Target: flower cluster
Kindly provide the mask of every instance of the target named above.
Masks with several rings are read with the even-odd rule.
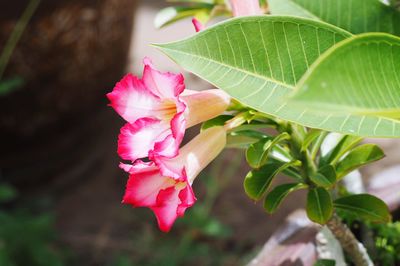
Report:
[[[148,207],[155,213],[160,229],[165,232],[169,231],[177,217],[183,216],[186,209],[194,204],[196,200],[191,186],[198,173],[210,163],[224,148],[226,140],[226,133],[224,127],[213,127],[202,132],[182,148],[180,146],[187,128],[217,116],[224,112],[228,106],[230,99],[224,92],[214,89],[199,92],[195,91],[185,90],[184,79],[181,74],[163,73],[155,69],[149,59],[145,57],[143,75],[141,79],[130,74],[126,75],[107,96],[113,109],[127,122],[121,129],[118,141],[118,153],[122,159],[130,161],[130,164],[120,164],[121,168],[130,174],[122,203],[130,204],[135,207]]]

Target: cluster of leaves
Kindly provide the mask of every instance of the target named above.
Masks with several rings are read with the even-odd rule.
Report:
[[[393,222],[395,223],[381,224],[370,224],[370,228],[373,230],[375,237],[375,245],[376,253],[374,260],[381,262],[382,265],[400,265],[400,237],[399,239],[400,231],[400,222]]]
[[[335,209],[347,210],[373,221],[388,221],[390,217],[388,209],[382,201],[368,194],[341,197],[335,192],[341,179],[352,171],[364,165],[380,159],[384,156],[380,148],[372,144],[358,145],[363,137],[400,137],[400,32],[400,11],[377,0],[327,0],[323,1],[303,0],[268,0],[271,15],[237,18],[220,23],[184,40],[157,46],[166,54],[184,68],[225,91],[238,101],[232,113],[248,123],[234,130],[229,137],[240,141],[241,146],[246,148],[246,159],[253,169],[246,177],[244,183],[245,191],[251,199],[260,200],[265,196],[264,207],[268,212],[274,212],[288,194],[299,189],[308,189],[307,212],[310,220],[323,224],[327,222]],[[322,154],[320,148],[328,132],[336,132],[344,134],[339,142],[332,145],[327,153]],[[268,191],[277,173],[282,173],[293,178],[294,182],[277,186]],[[263,127],[274,127],[278,133],[272,136],[257,130]],[[230,117],[221,117],[213,122],[224,121]]]

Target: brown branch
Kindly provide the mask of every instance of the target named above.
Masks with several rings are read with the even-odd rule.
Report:
[[[343,249],[352,260],[356,266],[372,266],[373,264],[364,246],[356,239],[354,235],[350,230],[341,220],[335,213],[329,221],[328,220],[327,226],[340,243]]]

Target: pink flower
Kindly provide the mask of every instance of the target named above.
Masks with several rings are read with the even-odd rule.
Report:
[[[116,112],[128,122],[121,130],[118,142],[118,153],[123,159],[134,161],[140,158],[148,157],[150,150],[155,150],[160,154],[167,157],[172,157],[176,156],[186,128],[210,119],[222,113],[228,106],[230,99],[226,94],[218,90],[212,90],[201,92],[185,91],[184,78],[182,74],[164,73],[154,69],[149,59],[145,57],[143,75],[142,79],[129,74],[124,77],[107,96]]]
[[[192,23],[194,27],[196,32],[198,32],[204,29],[205,29],[205,27],[200,21],[195,18],[193,18],[192,21]]]
[[[235,17],[240,16],[260,15],[262,14],[262,12],[259,4],[259,0],[230,0],[230,2],[233,14]]]
[[[213,127],[204,131],[183,147],[181,149],[178,156],[174,158],[168,158],[156,153],[150,155],[155,162],[146,162],[138,161],[133,165],[122,164],[119,166],[130,174],[123,200],[123,203],[130,204],[135,207],[148,207],[153,211],[156,216],[160,230],[168,232],[177,218],[183,216],[186,209],[192,206],[196,200],[192,188],[192,184],[197,175],[224,149],[226,142],[226,130],[222,127]]]

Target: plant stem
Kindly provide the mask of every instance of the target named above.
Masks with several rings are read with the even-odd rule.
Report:
[[[0,80],[3,75],[10,58],[20,38],[32,16],[36,10],[39,5],[41,0],[31,0],[25,10],[20,19],[17,23],[15,27],[4,48],[0,57]]]
[[[341,220],[337,215],[338,214],[333,214],[330,220],[327,222],[327,226],[340,243],[342,247],[347,254],[351,259],[356,266],[374,266],[364,246],[356,239],[354,235],[351,231]]]

